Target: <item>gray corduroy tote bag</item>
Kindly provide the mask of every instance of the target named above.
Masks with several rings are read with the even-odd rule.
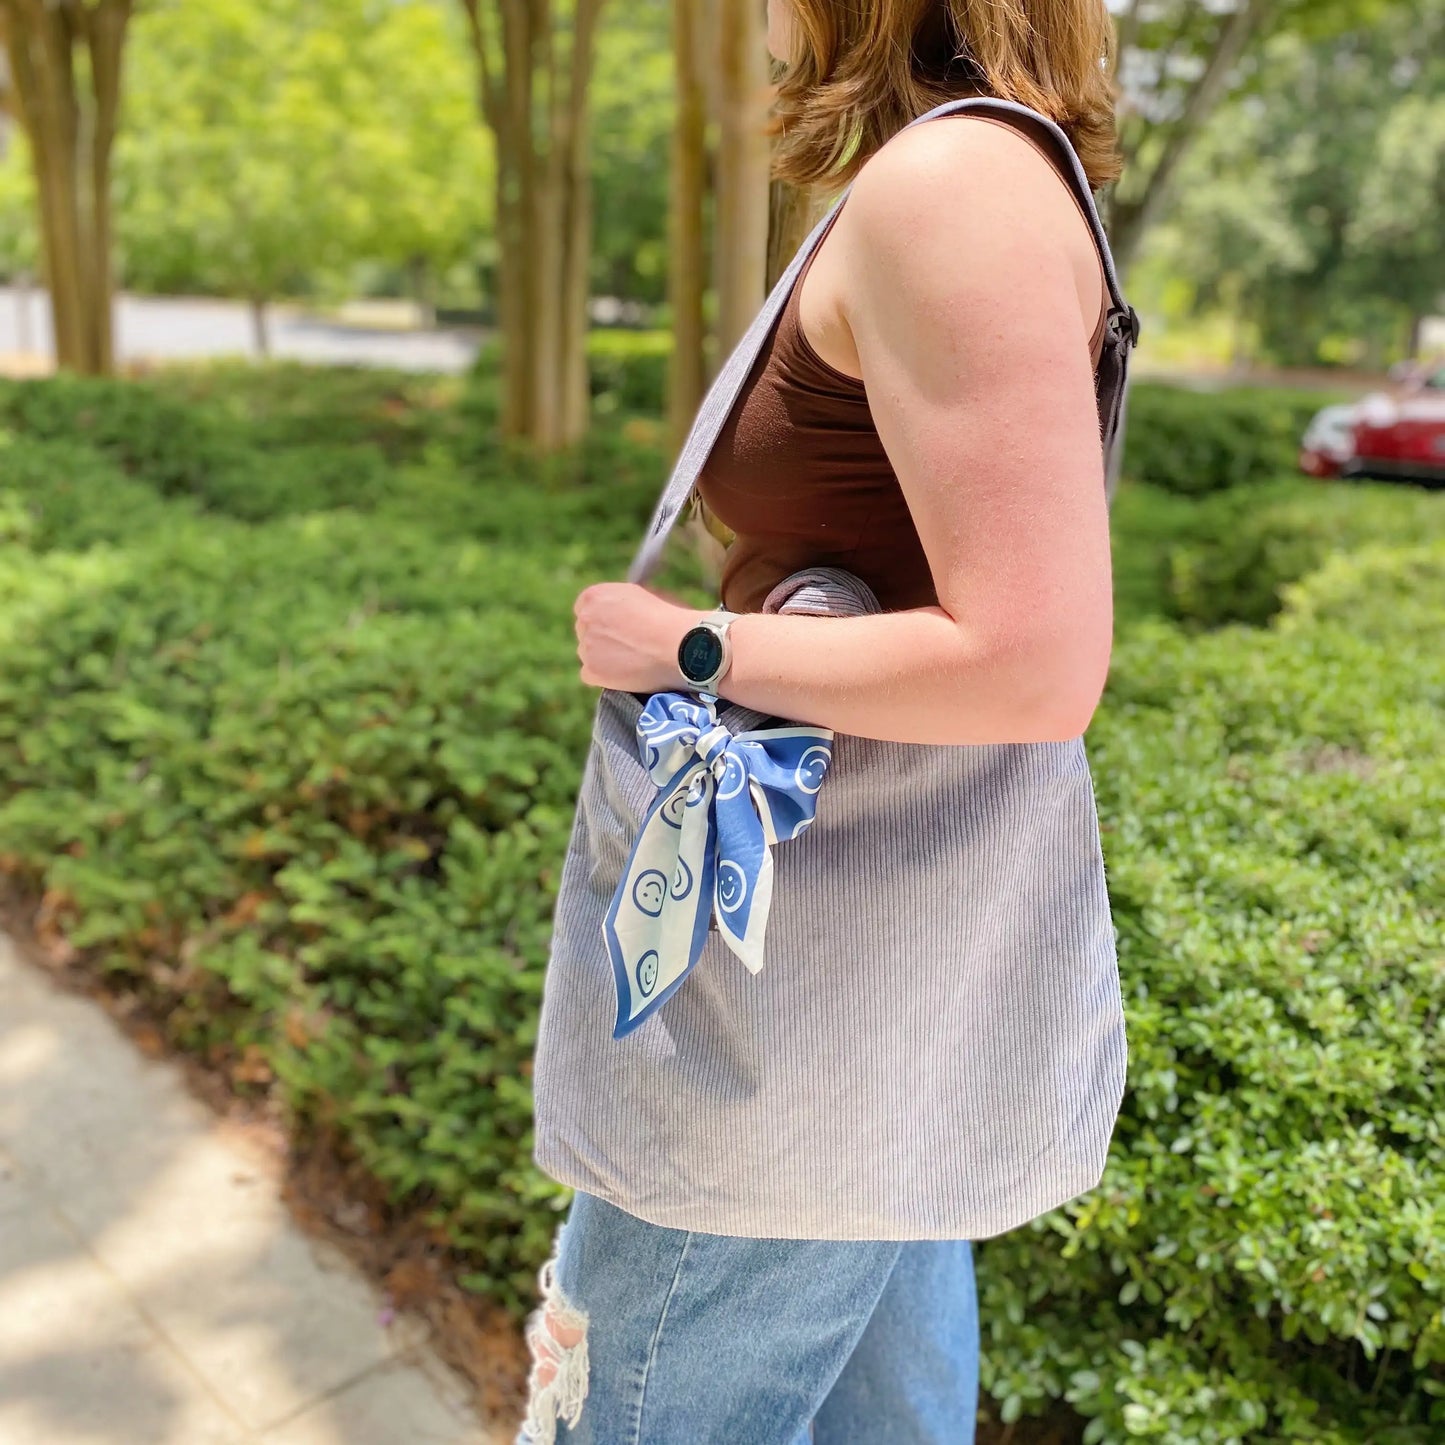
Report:
[[[618,988],[604,926],[660,787],[648,769],[646,698],[602,689],[560,883],[534,1063],[535,1161],[546,1174],[661,1226],[743,1236],[806,1239],[981,1239],[1017,1226],[1091,1189],[1101,1177],[1123,1092],[1128,1048],[1092,781],[1082,737],[1063,742],[960,746],[905,744],[837,733],[808,827],[772,846],[765,965],[754,973],[710,926],[693,969],[639,1027],[615,1038]],[[646,580],[798,275],[846,191],[805,241],[708,392],[628,575]],[[1115,477],[1129,353],[1138,321],[1122,298],[1088,183],[1063,133],[1044,117],[1004,100],[948,101],[910,123],[965,109],[1021,111],[1051,130],[1068,158],[1105,264],[1112,304],[1096,383],[1107,474]],[[774,586],[762,611],[848,615],[881,610],[872,590],[845,570],[804,569]],[[719,700],[715,717],[732,742],[787,723]]]

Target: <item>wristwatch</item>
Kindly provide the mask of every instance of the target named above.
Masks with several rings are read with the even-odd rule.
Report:
[[[720,607],[713,610],[686,632],[680,642],[677,655],[678,667],[684,678],[697,690],[712,692],[730,667],[732,656],[727,630],[738,615]]]

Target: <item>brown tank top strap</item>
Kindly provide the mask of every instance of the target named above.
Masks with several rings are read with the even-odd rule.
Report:
[[[790,366],[819,375],[826,381],[846,388],[861,395],[866,389],[863,381],[835,367],[819,354],[808,339],[801,324],[801,295],[802,285],[824,241],[843,211],[840,207],[830,221],[812,252],[806,259],[787,299],[779,323],[775,345],[780,359]]]

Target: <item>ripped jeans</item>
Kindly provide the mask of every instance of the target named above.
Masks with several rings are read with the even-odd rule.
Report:
[[[528,1415],[514,1445],[809,1445],[973,1445],[978,1395],[978,1315],[971,1245],[968,1241],[828,1241],[744,1238],[668,1228],[643,1221],[596,1197],[578,1190],[541,1276],[542,1302],[527,1324],[533,1359]]]

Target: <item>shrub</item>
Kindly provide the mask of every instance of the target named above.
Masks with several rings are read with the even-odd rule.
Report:
[[[1404,542],[1445,535],[1445,498],[1413,488],[1367,483],[1323,484],[1295,480],[1212,496],[1199,504],[1194,537],[1167,550],[1167,612],[1194,625],[1214,626],[1233,621],[1263,624],[1280,609],[1283,587],[1313,571],[1335,552],[1372,542]]]
[[[60,578],[34,563],[25,578],[0,576],[6,623],[0,630],[0,829],[9,868],[40,884],[72,941],[138,983],[159,980],[173,1036],[186,1047],[273,1071],[297,1117],[336,1129],[399,1199],[429,1200],[449,1240],[470,1253],[493,1295],[518,1306],[548,1245],[554,1186],[531,1170],[527,1069],[552,899],[590,719],[587,691],[575,679],[570,600],[587,579],[554,556],[495,553],[342,516],[252,528],[218,522],[92,558]]]
[[[665,474],[664,458],[651,426],[636,433],[603,431],[589,436],[559,481],[523,471],[524,484],[481,481],[444,454],[393,477],[390,492],[380,507],[383,517],[402,519],[448,537],[466,536],[530,548],[540,543],[568,545],[605,558],[604,569],[624,566],[628,553],[645,530]]]
[[[1095,1193],[980,1250],[987,1384],[1009,1415],[1058,1396],[1093,1418],[1086,1439],[1217,1443],[1256,1439],[1385,1445],[1437,1439],[1445,1427],[1445,980],[1441,957],[1445,864],[1437,801],[1445,795],[1445,658],[1437,644],[1445,607],[1445,570],[1439,547],[1333,564],[1293,593],[1292,611],[1269,631],[1232,628],[1190,641],[1163,622],[1141,623],[1119,647],[1109,695],[1089,736],[1126,997],[1130,1082],[1105,1181]],[[1392,605],[1375,606],[1382,575],[1433,624],[1417,633]]]
[[[1169,614],[1170,555],[1173,548],[1196,537],[1201,527],[1201,502],[1125,477],[1115,493],[1110,514],[1111,547],[1116,620],[1121,624],[1143,617]]]
[[[668,365],[672,349],[672,336],[669,330],[637,330],[619,327],[591,329],[587,339],[589,387],[594,409],[599,416],[627,413],[661,416],[666,407]],[[492,340],[481,348],[471,371],[471,379],[484,387],[495,411],[499,404],[500,343]]]
[[[661,415],[666,408],[667,374],[672,347],[671,333],[666,331],[635,331],[619,329],[594,329],[588,337],[588,354],[594,403],[602,414],[617,411]]]
[[[254,522],[339,508],[386,510],[449,535],[472,534],[524,542],[535,535],[619,548],[641,536],[667,471],[667,437],[660,423],[638,415],[616,425],[600,424],[570,453],[547,463],[497,439],[494,378],[480,367],[475,383],[348,368],[321,371],[313,381],[299,364],[214,363],[197,369],[170,368],[142,383],[70,378],[0,383],[0,426],[28,450],[26,494],[41,498],[46,456],[61,472],[101,468],[116,486],[192,501],[206,510]],[[635,357],[656,357],[666,335],[602,332],[599,350],[614,359],[624,389]],[[103,532],[124,524],[114,515],[94,524]],[[48,445],[70,447],[70,453],[35,450]],[[23,466],[19,453],[1,468]],[[45,498],[47,508],[61,505],[59,495]]]
[[[1143,381],[1130,386],[1124,465],[1127,476],[1182,495],[1196,496],[1296,474],[1300,439],[1314,413],[1339,398],[1323,394],[1267,388],[1241,388],[1208,392]]]
[[[0,382],[0,422],[33,440],[83,443],[163,495],[204,497],[218,476],[255,470],[259,458],[238,429],[211,411],[193,408],[150,387],[107,379],[64,376],[42,381]]]
[[[196,505],[193,490],[151,487],[120,427],[88,447],[51,429],[0,446],[0,866],[45,897],[53,925],[167,1010],[174,1039],[234,1068],[243,1088],[274,1079],[301,1126],[330,1129],[472,1264],[471,1283],[519,1313],[527,1307],[565,1193],[532,1168],[528,1072],[553,901],[587,739],[593,695],[576,681],[570,607],[577,588],[624,564],[659,481],[646,437],[601,433],[590,480],[566,489],[492,476],[463,479],[436,436],[407,466],[379,471],[373,510],[324,510],[249,523]],[[1428,1445],[1445,1429],[1445,1008],[1440,946],[1445,887],[1438,800],[1445,795],[1445,557],[1441,541],[1334,554],[1307,578],[1281,584],[1286,610],[1265,630],[1233,626],[1196,638],[1164,619],[1141,618],[1117,646],[1110,690],[1089,738],[1128,1013],[1130,1082],[1104,1182],[1081,1201],[978,1247],[987,1386],[1010,1420],[1063,1398],[1088,1418],[1091,1442],[1315,1441],[1323,1445]],[[1120,523],[1170,539],[1226,511],[1139,488]],[[1347,496],[1323,526],[1335,546],[1376,506],[1369,489],[1305,489],[1287,505]],[[234,423],[193,402],[197,418],[159,474],[181,475],[190,437]]]
[[[36,551],[57,548],[82,549],[97,543],[121,543],[146,536],[190,511],[190,507],[167,502],[150,486],[125,474],[91,447],[67,441],[43,441],[0,433],[0,496],[6,497],[16,516],[24,516],[24,538]]]
[[[1337,553],[1306,579],[1284,586],[1285,611],[1278,623],[1285,634],[1325,621],[1359,629],[1370,637],[1430,637],[1441,621],[1440,597],[1445,584],[1445,539],[1438,538],[1415,546],[1387,546],[1376,543],[1345,553]]]
[[[180,383],[138,384],[111,380],[66,377],[48,381],[0,382],[0,421],[27,442],[82,446],[107,461],[123,478],[131,478],[163,497],[186,497],[208,510],[253,521],[338,507],[371,508],[392,485],[385,452],[376,443],[355,440],[366,428],[333,426],[325,393],[310,417],[294,398],[275,427],[257,426],[245,416],[245,389],[227,390],[222,406],[197,406],[180,399],[187,391]],[[249,399],[252,406],[266,391],[257,386]],[[231,368],[229,374],[244,375],[242,368]]]
[[[162,368],[148,378],[147,389],[244,425],[249,445],[267,449],[310,445],[374,447],[391,463],[419,458],[431,442],[457,433],[465,417],[458,404],[466,389],[459,378],[362,366],[314,367],[300,362],[278,361],[261,364],[243,360],[222,359]]]
[[[236,1066],[243,1081],[274,1075],[299,1124],[333,1130],[402,1201],[428,1202],[439,1231],[474,1263],[473,1283],[518,1311],[527,1305],[562,1192],[530,1166],[530,1049],[554,892],[590,723],[592,694],[576,681],[572,602],[580,587],[623,568],[662,482],[654,428],[600,431],[578,457],[582,481],[570,487],[459,474],[439,442],[417,464],[389,470],[372,443],[246,446],[246,428],[197,403],[151,485],[144,455],[173,399],[115,397],[110,383],[5,392],[14,434],[0,450],[0,866],[40,889],[72,943],[158,1001],[178,1044]],[[198,436],[234,443],[242,463],[190,490]],[[352,495],[359,459],[375,511],[327,509]],[[224,494],[218,476],[270,486]]]

